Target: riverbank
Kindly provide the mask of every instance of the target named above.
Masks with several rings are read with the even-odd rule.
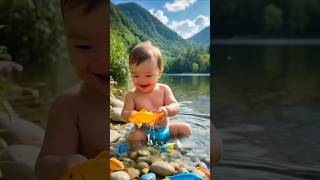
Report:
[[[199,154],[194,152],[193,149],[182,144],[182,151],[174,150],[166,153],[160,152],[158,146],[145,146],[137,151],[129,151],[125,153],[119,153],[119,146],[125,146],[130,148],[127,144],[127,138],[128,134],[135,126],[131,123],[126,123],[121,119],[120,115],[123,105],[122,96],[116,88],[112,86],[110,97],[111,110],[110,115],[111,115],[110,130],[110,149],[111,157],[114,157],[122,162],[125,166],[125,170],[113,172],[111,175],[111,179],[124,179],[121,177],[130,177],[127,179],[132,179],[141,178],[144,174],[153,173],[157,176],[157,179],[188,172],[195,174],[204,179],[208,178],[204,172],[200,171],[198,167],[202,167],[209,168],[205,171],[210,173],[210,155],[203,153]],[[177,141],[175,138],[167,143],[173,143]],[[114,96],[113,92],[118,92],[118,96]]]
[[[320,45],[320,39],[316,39],[312,38],[308,39],[288,39],[268,38],[257,38],[253,39],[249,38],[239,38],[221,39],[217,39],[214,38],[211,40],[211,44],[214,45],[288,45],[293,46],[304,45],[313,46]]]
[[[37,180],[34,171],[35,163],[41,147],[44,136],[44,129],[36,122],[31,119],[26,120],[25,117],[20,117],[19,108],[23,108],[26,110],[35,111],[35,109],[41,105],[39,98],[39,92],[35,89],[20,86],[12,82],[1,76],[0,77],[0,179],[4,179],[17,180],[22,178],[26,180]]]

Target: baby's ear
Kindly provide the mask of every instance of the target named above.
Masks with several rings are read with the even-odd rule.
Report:
[[[161,76],[164,72],[164,68],[161,68],[160,73]]]

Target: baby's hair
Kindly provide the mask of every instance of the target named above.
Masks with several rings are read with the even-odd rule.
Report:
[[[64,12],[65,10],[69,10],[78,6],[84,3],[85,3],[86,6],[83,13],[86,14],[91,12],[101,4],[99,3],[105,2],[107,1],[101,0],[62,0],[60,1],[62,14],[64,17]],[[107,6],[106,2],[105,5]],[[106,9],[107,11],[107,8]]]
[[[150,60],[151,58],[155,58],[157,62],[158,68],[161,70],[163,70],[163,60],[160,49],[156,47],[149,41],[145,41],[147,42],[143,42],[134,47],[130,53],[129,58],[129,65],[138,65],[146,61],[146,60]]]

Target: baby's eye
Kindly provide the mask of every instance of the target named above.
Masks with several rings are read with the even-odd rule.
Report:
[[[152,77],[152,75],[146,75],[146,77]]]
[[[135,75],[132,77],[137,78],[140,76]]]
[[[87,50],[91,49],[91,46],[87,45],[75,45],[75,47],[80,49]]]

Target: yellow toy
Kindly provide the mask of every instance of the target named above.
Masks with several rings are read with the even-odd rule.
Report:
[[[206,167],[202,165],[200,165],[195,169],[202,171],[206,176],[207,180],[211,179],[210,178],[210,171],[206,169]]]
[[[114,172],[112,171],[117,171],[125,169],[124,168],[124,164],[120,161],[117,159],[113,157],[114,158],[110,158],[110,173]]]
[[[64,174],[60,179],[61,180],[85,180],[102,179],[106,179],[109,175],[107,172],[107,151],[102,151],[104,152],[99,153],[96,157],[85,162],[75,166],[66,172]]]
[[[141,109],[140,111],[134,114],[129,117],[129,122],[134,123],[139,128],[141,127],[143,123],[154,123],[155,121],[156,120],[163,116],[163,113],[158,113],[154,114],[153,112],[149,112],[144,109]]]

